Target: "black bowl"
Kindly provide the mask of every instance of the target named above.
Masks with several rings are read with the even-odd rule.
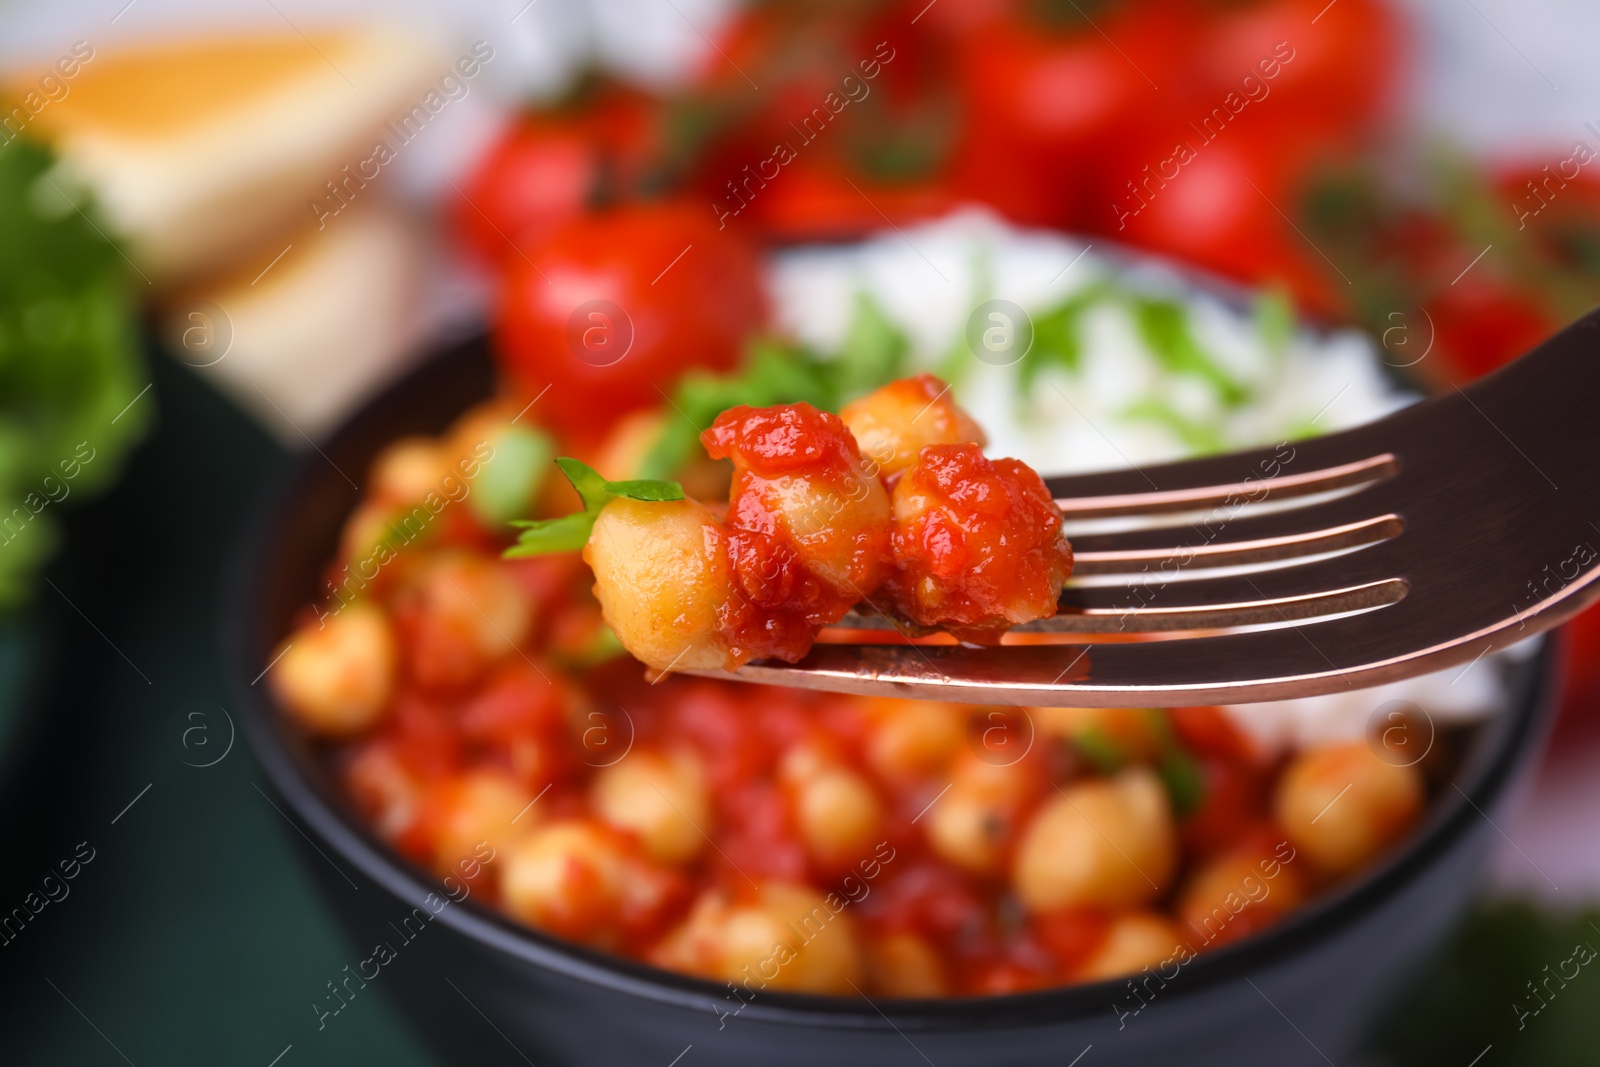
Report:
[[[314,599],[319,574],[358,495],[344,476],[360,477],[382,445],[406,433],[439,433],[461,410],[490,393],[494,377],[485,345],[474,340],[442,353],[390,388],[316,450],[297,459],[264,501],[237,561],[225,608],[228,667],[244,727],[256,755],[312,850],[305,856],[362,945],[388,944],[392,963],[364,965],[370,950],[338,977],[352,994],[372,982],[401,997],[417,1024],[453,1063],[707,1065],[854,1063],[923,1065],[1071,1064],[1092,1045],[1084,1067],[1117,1063],[1320,1064],[1352,1053],[1381,1011],[1423,964],[1463,911],[1495,832],[1490,820],[1536,755],[1553,707],[1553,649],[1506,668],[1511,703],[1474,732],[1455,774],[1410,838],[1374,869],[1262,933],[1190,961],[1168,980],[1117,981],[992,998],[927,1001],[884,1001],[762,992],[746,1004],[724,987],[578,947],[521,926],[470,899],[442,906],[446,887],[374,836],[341,796],[316,745],[279,714],[258,679],[298,608]]]

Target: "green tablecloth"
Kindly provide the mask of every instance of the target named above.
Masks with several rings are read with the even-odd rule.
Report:
[[[344,965],[361,955],[324,907],[291,846],[292,829],[256,787],[267,788],[241,736],[214,767],[192,766],[221,757],[230,731],[218,644],[219,576],[250,501],[282,454],[268,438],[191,371],[151,356],[160,424],[114,492],[71,515],[67,546],[52,568],[35,614],[52,658],[37,715],[46,717],[46,731],[6,795],[1,913],[55,896],[0,949],[0,1064],[268,1065],[351,1064],[425,1065],[442,1062],[417,1046],[401,1014],[376,983],[320,1034],[312,1007]],[[44,879],[77,853],[94,857],[69,881]]]

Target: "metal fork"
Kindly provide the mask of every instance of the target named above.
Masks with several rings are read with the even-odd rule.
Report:
[[[879,631],[897,626],[865,603],[797,665],[757,661],[736,672],[747,681],[845,692],[995,704],[1047,706],[1172,706],[1282,699],[1376,685],[1462,663],[1554,627],[1600,595],[1600,315],[1597,310],[1496,374],[1353,430],[1258,450],[1131,470],[1046,479],[1071,525],[1083,520],[1138,517],[1143,528],[1073,537],[1077,565],[1056,617],[1018,629],[1065,635],[1063,643],[1014,643],[992,648],[913,643]]]

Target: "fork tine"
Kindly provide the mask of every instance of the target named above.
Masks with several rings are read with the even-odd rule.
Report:
[[[1276,561],[1351,548],[1391,539],[1404,530],[1403,518],[1380,507],[1389,501],[1360,495],[1263,515],[1208,517],[1183,526],[1168,526],[1106,534],[1082,534],[1072,537],[1075,576],[1122,573],[1157,567],[1172,561],[1183,568],[1204,568]]]
[[[1290,446],[1136,470],[1047,478],[1046,484],[1070,519],[1085,519],[1197,510],[1249,499],[1265,490],[1278,499],[1289,499],[1385,480],[1399,471],[1396,456],[1386,452],[1353,462],[1315,463],[1313,441]],[[1301,469],[1287,474],[1284,468],[1297,461]]]
[[[1308,681],[1323,679],[1322,689],[1342,689],[1362,684],[1363,672],[1337,666],[1297,627],[1172,641],[1133,642],[1101,645],[1013,645],[982,649],[962,646],[818,645],[794,667],[768,661],[745,664],[736,674],[743,681],[834,691],[998,705],[1171,706],[1268,700],[1300,694]],[[1269,663],[1282,674],[1266,679],[1240,664]],[[1320,624],[1315,631],[1363,621],[1358,617]]]

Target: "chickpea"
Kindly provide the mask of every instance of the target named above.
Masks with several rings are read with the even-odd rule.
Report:
[[[862,981],[862,954],[852,921],[843,911],[847,901],[833,893],[825,896],[807,887],[772,883],[760,890],[753,902],[735,903],[716,891],[706,893],[695,904],[686,920],[659,945],[654,957],[659,965],[743,985],[752,992],[769,987],[787,991],[848,994]]]
[[[447,464],[453,465],[457,473],[469,477],[474,477],[479,468],[473,466],[474,462],[492,462],[494,441],[506,428],[515,424],[529,427],[532,417],[517,421],[523,406],[511,399],[494,399],[477,405],[461,415],[440,442],[441,450]]]
[[[388,839],[394,838],[410,825],[417,811],[422,787],[414,774],[405,765],[392,743],[381,741],[367,744],[358,749],[345,770],[344,779],[347,790],[381,835]]]
[[[883,995],[900,998],[922,998],[948,996],[950,991],[943,964],[936,950],[923,938],[908,932],[899,932],[871,940],[866,947],[867,968],[872,988]]]
[[[545,825],[512,843],[501,856],[501,890],[508,912],[523,922],[575,940],[602,944],[616,933],[608,928],[625,894],[626,857],[616,841],[599,826],[584,820],[568,820]]]
[[[729,665],[727,649],[721,635],[719,612],[730,596],[726,538],[710,512],[697,501],[646,502],[621,498],[609,502],[600,513],[583,554],[595,575],[595,591],[607,622],[630,653],[655,670],[721,668]]]
[[[430,493],[442,494],[441,483],[445,475],[451,473],[450,462],[438,440],[414,435],[395,441],[383,449],[372,463],[370,499],[393,505],[408,505],[420,502]]]
[[[1006,628],[1056,614],[1061,589],[1072,568],[1072,549],[1061,529],[1062,513],[1039,474],[1015,459],[988,459],[975,444],[924,446],[914,465],[901,473],[892,490],[894,565],[884,583],[885,599],[904,617],[922,626],[938,626],[973,643],[995,643]]]
[[[736,471],[731,490],[730,520],[739,512],[737,497],[747,493],[759,499],[765,510],[775,513],[799,564],[854,603],[880,583],[891,529],[889,498],[881,483],[859,466],[827,476],[787,475],[768,478]]]
[[[1137,766],[1110,778],[1074,784],[1039,809],[1023,833],[1013,865],[1013,879],[1018,895],[1029,909],[1041,911],[1077,905],[1124,908],[1156,898],[1169,886],[1177,861],[1177,844],[1169,802],[1155,774]]]
[[[511,841],[533,826],[537,809],[527,809],[534,796],[508,773],[492,768],[474,769],[445,784],[435,798],[432,848],[436,867],[443,872],[453,870],[459,861],[472,856],[483,862],[488,855],[498,856]]]
[[[740,406],[725,411],[701,437],[710,457],[731,459],[735,468],[726,521],[729,557],[738,593],[733,629],[741,655],[773,656],[794,662],[809,650],[816,628],[839,620],[851,606],[874,592],[888,570],[892,525],[888,496],[876,474],[867,470],[854,440],[839,418],[803,403],[756,409]]]
[[[866,710],[872,722],[866,749],[866,757],[873,770],[887,779],[905,781],[937,773],[949,764],[963,742],[968,709],[964,705],[880,698],[867,702]]]
[[[925,445],[973,443],[981,446],[986,443],[985,435],[975,421],[955,403],[945,382],[927,373],[889,383],[875,391],[842,407],[840,417],[851,431],[869,464],[877,464],[879,477],[896,474],[912,466]]]
[[[637,477],[646,458],[661,436],[669,416],[675,417],[669,409],[640,411],[623,416],[615,423],[595,455],[591,466],[605,477],[611,479],[629,479]]]
[[[882,804],[868,782],[860,775],[845,767],[833,767],[811,776],[799,784],[795,794],[795,813],[801,836],[813,860],[827,868],[850,865],[868,854],[879,837],[884,818]]]
[[[341,534],[340,547],[341,558],[352,563],[362,563],[374,556],[377,547],[390,533],[389,523],[392,513],[389,506],[368,502],[360,505],[346,521]]]
[[[1101,747],[1108,748],[1106,755],[1142,762],[1154,761],[1160,754],[1164,739],[1160,730],[1159,711],[1145,708],[1111,708],[1036,707],[1027,709],[1039,733],[1046,737],[1063,739],[1093,751]]]
[[[1086,982],[1103,980],[1137,972],[1148,966],[1153,969],[1178,955],[1184,939],[1169,920],[1157,913],[1148,911],[1136,911],[1114,917],[1101,945],[1074,976],[1077,981]]]
[[[702,849],[709,831],[711,812],[710,799],[700,758],[685,748],[669,753],[643,749],[633,751],[617,763],[599,770],[591,786],[593,809],[611,825],[637,834],[647,854],[660,862],[675,864],[685,863]]]
[[[393,686],[397,659],[394,639],[383,611],[367,601],[355,601],[316,624],[306,624],[290,637],[269,675],[274,692],[290,713],[304,725],[319,734],[337,737],[353,736],[373,726],[385,713]]]
[[[1290,839],[1320,870],[1333,875],[1345,875],[1368,863],[1409,828],[1420,814],[1424,798],[1421,777],[1415,767],[1391,765],[1374,754],[1363,740],[1315,749],[1298,755],[1285,770],[1277,786],[1273,804],[1276,817]]]
[[[416,611],[417,622],[407,657],[414,676],[426,685],[454,685],[471,681],[496,661],[512,653],[527,636],[533,621],[533,608],[527,593],[499,561],[464,552],[450,552],[435,556],[421,572],[408,594]]]
[[[1263,928],[1300,905],[1306,897],[1306,880],[1301,868],[1293,863],[1293,847],[1284,841],[1277,846],[1266,837],[1243,841],[1197,870],[1180,893],[1176,913],[1196,948],[1223,944]]]
[[[994,765],[965,752],[954,767],[951,787],[923,816],[930,845],[940,857],[973,873],[992,874],[1001,871],[1014,834],[1020,809],[1035,795],[1040,784],[1034,765],[1026,760],[1010,765]]]

